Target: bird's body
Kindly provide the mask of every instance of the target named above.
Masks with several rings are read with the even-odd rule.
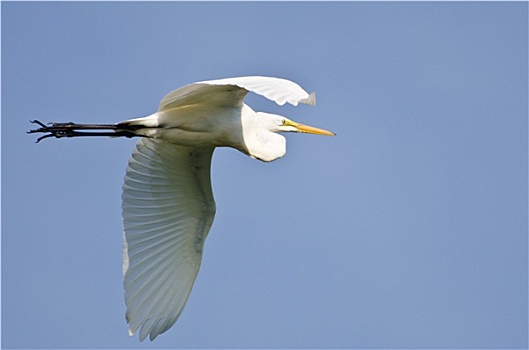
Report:
[[[215,147],[231,147],[261,161],[272,161],[284,155],[286,150],[286,139],[276,132],[290,131],[329,135],[334,133],[296,123],[282,116],[254,111],[242,101],[249,91],[262,95],[281,105],[287,102],[294,105],[300,103],[315,104],[315,94],[309,95],[295,83],[283,79],[264,77],[240,77],[194,83],[173,91],[163,98],[157,112],[146,117],[133,119],[116,124],[95,125],[91,124],[53,123],[49,127],[37,121],[41,128],[29,132],[49,133],[38,140],[48,137],[113,136],[141,137],[129,161],[123,186],[122,211],[124,226],[124,242],[123,265],[125,296],[127,307],[126,317],[131,335],[140,330],[140,341],[148,336],[152,340],[171,327],[182,312],[200,267],[204,242],[213,222],[215,207],[210,178],[211,158]]]

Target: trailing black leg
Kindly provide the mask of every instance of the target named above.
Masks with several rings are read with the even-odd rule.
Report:
[[[134,131],[142,127],[140,126],[129,126],[121,124],[119,126],[116,124],[79,124],[68,122],[70,123],[53,123],[45,124],[37,120],[29,121],[40,126],[39,128],[28,131],[28,133],[46,133],[37,139],[37,143],[44,139],[51,137],[59,138],[68,137],[95,136],[124,137],[130,138],[136,136],[137,136]],[[108,131],[79,131],[81,130],[110,130]]]

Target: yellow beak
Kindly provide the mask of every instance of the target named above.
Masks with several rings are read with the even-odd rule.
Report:
[[[289,120],[288,124],[296,129],[297,132],[314,134],[330,136],[335,136],[336,134],[332,132],[314,127],[301,124],[296,122],[290,121]]]

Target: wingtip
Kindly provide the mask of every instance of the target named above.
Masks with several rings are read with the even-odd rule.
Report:
[[[314,106],[316,105],[316,93],[314,92],[312,92],[308,97],[299,101],[301,103],[303,103]]]

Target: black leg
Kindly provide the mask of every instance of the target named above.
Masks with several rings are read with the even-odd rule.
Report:
[[[132,127],[128,131],[126,126],[113,124],[86,124],[64,123],[53,123],[45,124],[37,120],[31,121],[31,123],[39,125],[41,128],[30,130],[26,133],[47,133],[37,139],[37,143],[44,139],[51,137],[59,138],[68,137],[97,136],[124,137],[132,137],[137,136],[133,131],[137,129],[137,126]],[[78,131],[80,130],[112,130],[110,131]]]

